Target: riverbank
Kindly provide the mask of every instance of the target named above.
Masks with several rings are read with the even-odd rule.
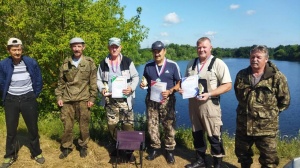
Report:
[[[96,120],[94,115],[93,123],[91,126],[91,139],[88,145],[88,154],[87,158],[80,158],[79,151],[75,150],[66,158],[62,160],[58,158],[60,151],[59,149],[60,145],[60,139],[63,128],[57,113],[53,114],[50,114],[40,119],[39,124],[41,147],[46,160],[45,165],[38,165],[35,161],[30,158],[27,129],[21,116],[18,131],[18,139],[19,145],[18,160],[13,164],[12,168],[27,167],[38,168],[42,167],[53,168],[59,167],[68,168],[102,168],[111,167],[115,160],[116,159],[109,156],[109,152],[112,148],[108,143],[107,134],[107,130],[101,130],[99,127],[102,121]],[[168,167],[181,168],[192,161],[194,161],[195,153],[191,146],[192,139],[191,138],[190,130],[179,129],[176,136],[177,146],[175,153],[176,164],[172,165],[168,165],[163,155],[160,156],[153,161],[149,161],[143,158],[143,167],[148,168],[161,168]],[[283,167],[292,158],[299,156],[299,139],[295,139],[291,140],[287,140],[279,141],[278,146],[278,150],[280,158],[280,163],[279,167]],[[240,167],[234,154],[234,139],[225,133],[223,137],[226,154],[222,166],[226,168],[235,168]],[[3,141],[0,141],[0,154],[4,156],[6,130],[5,125],[4,113],[0,112],[0,137]],[[254,159],[253,168],[260,167],[258,160],[258,151],[254,149],[255,154]],[[122,163],[117,166],[120,167],[135,167],[135,164]],[[78,130],[78,125],[75,125],[74,132],[75,138],[77,138],[79,133]],[[211,165],[212,159],[208,154],[208,158]],[[138,153],[136,150],[135,155],[138,159]],[[143,157],[147,156],[146,151]],[[0,160],[1,163],[4,160]]]

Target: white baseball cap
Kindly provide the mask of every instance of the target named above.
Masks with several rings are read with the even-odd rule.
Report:
[[[16,38],[10,38],[7,43],[7,45],[22,45],[22,41],[20,39]]]
[[[121,40],[119,38],[113,37],[109,39],[109,46],[114,45],[120,46],[121,44]]]
[[[70,44],[79,43],[85,44],[83,43],[85,43],[83,39],[78,37],[75,37],[70,40]]]

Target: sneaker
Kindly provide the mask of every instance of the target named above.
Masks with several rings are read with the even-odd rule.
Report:
[[[45,162],[45,159],[42,154],[39,155],[33,158],[37,163],[42,164]]]
[[[72,151],[71,149],[63,149],[61,154],[59,155],[59,159],[63,159],[67,157]]]
[[[12,158],[5,158],[3,164],[2,162],[1,168],[7,168],[11,166],[16,160],[18,158],[14,157],[10,157]]]
[[[81,148],[80,151],[80,156],[81,158],[85,158],[87,155],[87,148]]]

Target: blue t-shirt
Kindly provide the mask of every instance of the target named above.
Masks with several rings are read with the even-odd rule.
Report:
[[[167,90],[170,89],[175,86],[177,81],[181,80],[181,76],[179,67],[177,63],[171,60],[167,59],[166,58],[166,62],[165,66],[159,67],[158,68],[159,71],[162,70],[161,74],[159,75],[156,68],[156,64],[154,60],[147,62],[145,66],[143,76],[147,79],[148,85],[148,92],[150,92],[150,88],[151,80],[153,81],[157,81],[158,77],[160,82],[166,82],[167,84]]]

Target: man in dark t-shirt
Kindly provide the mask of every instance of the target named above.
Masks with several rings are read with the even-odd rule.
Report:
[[[164,142],[166,153],[166,158],[168,163],[173,164],[175,161],[173,152],[176,144],[175,139],[175,103],[176,101],[174,93],[178,91],[181,78],[180,71],[179,67],[176,62],[170,60],[165,57],[166,51],[164,44],[160,41],[155,41],[152,45],[153,60],[149,61],[145,66],[143,75],[147,82],[141,82],[140,87],[142,88],[148,86],[147,95],[145,100],[146,104],[148,124],[148,131],[151,140],[150,145],[151,149],[148,156],[145,158],[148,160],[154,160],[159,154],[159,150],[161,146],[159,127],[159,124],[161,121],[165,135],[164,138]],[[157,102],[150,99],[151,93],[151,87],[154,82],[162,82],[166,83],[166,90],[161,92],[162,98],[162,102]]]

